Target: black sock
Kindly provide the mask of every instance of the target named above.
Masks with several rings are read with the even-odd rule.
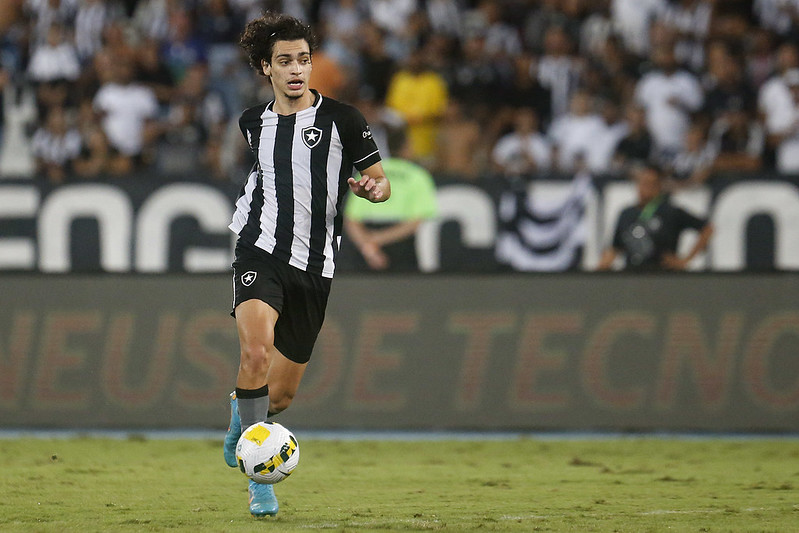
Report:
[[[268,384],[258,389],[246,389],[236,388],[236,394],[239,414],[241,421],[242,431],[256,423],[266,421],[269,407]]]

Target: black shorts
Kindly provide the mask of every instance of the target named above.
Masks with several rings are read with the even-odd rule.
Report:
[[[233,309],[231,315],[235,317],[235,309],[241,303],[251,299],[258,299],[268,304],[278,312],[280,316],[275,326],[275,347],[286,357],[292,361],[303,364],[308,362],[323,322],[332,280],[317,274],[308,273],[276,259],[269,253],[239,241],[236,245],[233,265],[233,284],[234,288]]]

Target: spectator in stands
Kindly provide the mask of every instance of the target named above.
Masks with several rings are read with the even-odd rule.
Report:
[[[779,172],[789,174],[799,174],[799,69],[791,69],[781,77],[788,88],[790,100],[781,113],[773,116],[769,128],[770,141],[776,148],[776,167]]]
[[[464,30],[464,15],[459,0],[427,0],[425,9],[428,20],[432,30],[436,33],[455,38],[462,38]]]
[[[600,115],[604,123],[605,131],[601,137],[597,138],[592,149],[585,154],[590,158],[586,161],[588,170],[594,173],[605,173],[612,170],[614,158],[619,144],[627,135],[629,131],[629,127],[622,113],[619,105],[614,99],[608,97],[597,100],[600,110]]]
[[[503,85],[497,62],[491,60],[485,48],[485,38],[480,32],[474,32],[467,35],[453,61],[448,73],[449,84],[448,88],[454,98],[456,98],[483,122],[487,121],[489,116],[494,112],[495,106],[488,104],[485,94],[501,94]]]
[[[411,19],[418,7],[417,0],[371,0],[368,4],[369,15],[374,23],[384,30],[388,32],[396,35],[404,33],[407,29]]]
[[[502,98],[502,104],[511,111],[523,107],[533,107],[537,116],[541,127],[545,128],[549,126],[551,117],[551,92],[540,84],[537,74],[537,64],[533,55],[523,51],[513,59],[513,69],[514,75]]]
[[[73,172],[72,164],[78,157],[81,151],[81,136],[76,128],[69,126],[66,114],[62,107],[51,107],[48,112],[45,124],[36,130],[32,139],[32,152],[35,158],[38,173],[52,183],[63,183]]]
[[[684,147],[672,158],[666,161],[665,164],[674,179],[674,187],[689,187],[702,184],[709,178],[713,170],[718,152],[718,148],[714,143],[708,142],[705,122],[700,119],[691,124],[686,133]]]
[[[31,45],[37,46],[47,41],[50,29],[52,25],[57,25],[63,28],[71,26],[73,22],[78,6],[79,0],[26,0],[24,6],[28,16],[32,23]]]
[[[761,115],[767,134],[767,149],[768,155],[775,154],[780,143],[783,139],[786,127],[785,120],[792,112],[794,106],[790,88],[786,80],[786,76],[789,71],[799,68],[799,49],[795,43],[783,43],[777,50],[775,56],[776,65],[775,72],[759,89],[758,98],[758,109]],[[773,155],[775,162],[772,166],[776,165],[776,155]]]
[[[471,16],[478,26],[485,37],[485,50],[488,56],[496,61],[503,61],[510,57],[518,55],[522,49],[522,44],[517,30],[505,21],[504,4],[490,0],[481,0],[477,5]]]
[[[384,31],[372,22],[362,25],[359,31],[360,61],[359,71],[362,84],[374,91],[374,96],[377,100],[384,101],[388,90],[388,85],[395,70],[395,61],[387,54],[385,46]]]
[[[170,28],[170,21],[169,23],[170,12],[179,9],[180,4],[166,0],[138,0],[134,9],[131,21],[138,32],[144,37],[162,41],[166,39]]]
[[[111,20],[105,27],[103,31],[103,51],[113,57],[115,61],[122,61],[128,63],[134,63],[136,59],[137,51],[130,38],[131,34],[127,32],[125,24],[123,20]]]
[[[131,64],[119,61],[110,66],[110,80],[102,85],[94,98],[93,105],[95,110],[101,117],[103,129],[111,148],[111,154],[108,170],[114,174],[124,174],[142,165],[147,157],[153,155],[147,153],[160,133],[160,127],[157,123],[158,104],[154,92],[147,87],[133,80],[133,69]]]
[[[643,164],[649,161],[653,151],[653,142],[646,125],[646,113],[642,107],[634,103],[628,103],[625,113],[627,132],[618,143],[613,159],[612,168],[615,172],[628,172],[631,166]]]
[[[160,159],[159,168],[169,174],[195,174],[202,168],[210,169],[212,177],[219,178],[223,177],[220,155],[222,140],[228,118],[223,100],[220,94],[208,88],[208,67],[203,64],[195,64],[189,68],[171,100],[165,134],[165,156]],[[198,152],[199,157],[191,157]]]
[[[486,142],[485,133],[476,117],[456,98],[450,99],[439,131],[435,156],[434,170],[437,176],[447,176],[459,179],[475,180],[481,176],[486,166],[487,154],[489,143]]]
[[[100,0],[83,0],[78,8],[75,20],[74,40],[76,49],[81,62],[89,61],[92,57],[102,46],[104,28],[112,18],[118,15],[113,4]]]
[[[656,19],[675,32],[677,38],[675,44],[675,56],[679,64],[693,72],[700,72],[704,65],[704,59],[705,41],[709,34],[712,17],[713,4],[706,0],[671,0],[656,14]]]
[[[729,100],[727,109],[719,110],[718,118],[712,123],[709,134],[710,142],[715,146],[718,153],[712,169],[717,172],[753,172],[761,169],[765,143],[765,132],[759,121],[754,120],[752,111],[743,107],[741,102],[737,100]]]
[[[584,16],[577,20],[582,20],[579,36],[579,47],[580,53],[593,59],[603,54],[607,43],[610,39],[619,42],[619,38],[615,35],[609,9],[610,5],[608,0],[602,0],[590,3],[583,0],[578,0],[581,9],[585,10]]]
[[[208,46],[207,50],[209,79],[209,88],[215,91],[223,98],[227,113],[231,115],[246,106],[243,101],[239,85],[250,85],[249,73],[240,60],[240,52],[237,42],[245,23],[244,14],[232,6],[230,0],[209,0],[200,6],[198,17],[198,35]]]
[[[328,0],[321,5],[319,22],[324,36],[324,48],[327,54],[334,58],[337,63],[351,69],[359,68],[359,45],[362,38],[361,28],[364,22],[368,19],[368,15],[362,5],[356,0]]]
[[[639,57],[645,57],[650,51],[649,27],[651,22],[665,7],[667,0],[611,0],[611,15],[613,26],[621,37],[627,49]]]
[[[584,90],[577,90],[572,97],[570,112],[554,120],[548,132],[548,136],[554,147],[553,156],[553,166],[563,172],[571,172],[576,170],[581,162],[589,165],[598,160],[597,151],[606,149],[598,141],[608,134],[608,129],[604,120],[596,111],[596,102],[594,96]],[[606,169],[595,169],[601,171]]]
[[[390,148],[399,156],[382,160],[383,167],[392,177],[391,198],[382,204],[380,210],[373,209],[371,203],[361,200],[349,192],[344,214],[345,235],[354,246],[343,245],[337,261],[339,265],[349,264],[353,269],[389,270],[395,272],[417,272],[419,268],[415,245],[417,229],[424,220],[434,218],[438,212],[435,185],[432,177],[426,169],[408,160],[409,147],[404,135],[393,136]]]
[[[492,163],[494,171],[514,180],[519,178],[530,179],[537,173],[548,171],[552,163],[552,147],[549,141],[539,130],[538,118],[534,109],[530,107],[515,109],[514,116],[514,129],[499,140],[492,152]]]
[[[781,37],[786,37],[790,35],[795,31],[799,21],[799,2],[796,0],[754,0],[753,10],[761,25]]]
[[[703,110],[709,120],[714,121],[729,109],[734,108],[751,111],[756,109],[756,95],[746,81],[741,58],[733,56],[727,44],[719,41],[709,47],[708,62],[708,71],[706,93]]]
[[[40,115],[46,115],[48,107],[61,106],[67,105],[73,95],[75,83],[81,73],[80,64],[77,53],[73,45],[67,41],[64,29],[59,23],[53,23],[47,31],[47,37],[45,42],[35,47],[28,65],[28,78],[36,87],[36,94]]]
[[[581,80],[584,86],[589,86],[592,91],[602,94],[609,98],[622,102],[626,102],[632,99],[638,75],[639,65],[630,54],[624,49],[620,40],[611,35],[602,45],[597,54],[590,57],[586,67],[586,73]],[[589,80],[587,76],[593,76],[596,80]]]
[[[578,20],[573,20],[562,11],[561,0],[541,0],[536,9],[530,9],[524,19],[522,30],[523,41],[530,50],[538,55],[544,53],[546,35],[548,28],[559,27],[564,31],[571,42],[575,42],[579,39],[580,25]]]
[[[678,67],[672,46],[664,45],[653,51],[652,57],[656,68],[643,76],[637,84],[635,92],[635,101],[646,109],[648,128],[658,153],[666,157],[675,154],[683,148],[685,134],[691,121],[691,115],[700,109],[703,101],[703,91],[696,77],[687,71],[678,69]]]
[[[423,49],[417,48],[410,55],[405,66],[392,77],[386,99],[387,105],[398,112],[408,125],[408,135],[410,146],[410,157],[416,161],[431,164],[435,154],[438,129],[447,107],[448,97],[448,89],[445,81],[441,75],[429,69],[426,64]]]
[[[79,155],[73,162],[74,171],[77,176],[83,178],[95,178],[106,172],[109,159],[109,147],[105,135],[97,122],[91,99],[86,99],[79,104],[78,111],[78,122],[77,126],[81,137],[81,151]]]
[[[751,87],[756,88],[761,87],[772,74],[775,68],[774,39],[772,34],[763,28],[752,28],[747,40],[748,45],[745,49],[745,70],[747,80]]]
[[[636,204],[625,209],[620,213],[613,236],[611,245],[604,252],[598,266],[598,270],[610,270],[620,254],[624,257],[626,270],[685,270],[691,260],[706,248],[713,232],[712,225],[673,205],[664,191],[662,174],[659,168],[650,165],[637,168],[633,174],[637,187],[638,199]],[[699,232],[699,237],[689,253],[683,256],[678,256],[677,247],[680,236],[687,229],[693,229]]]
[[[161,52],[174,80],[179,83],[192,65],[207,62],[207,43],[196,34],[190,13],[184,10],[177,10],[170,15],[170,32]]]
[[[538,64],[538,75],[541,85],[551,92],[552,112],[553,120],[568,112],[570,107],[571,96],[578,83],[581,74],[584,68],[583,60],[574,54],[575,50],[575,43],[560,25],[547,28],[544,38],[544,52]]]
[[[172,74],[160,54],[160,44],[154,39],[146,39],[139,46],[137,50],[136,61],[136,79],[142,84],[152,90],[158,101],[162,105],[166,106],[171,99],[175,90],[175,81]]]

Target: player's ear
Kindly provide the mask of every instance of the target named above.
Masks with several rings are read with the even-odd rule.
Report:
[[[262,58],[261,63],[262,70],[265,76],[270,76],[271,74],[271,66],[269,62]]]

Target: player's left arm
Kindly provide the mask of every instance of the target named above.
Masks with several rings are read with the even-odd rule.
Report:
[[[350,188],[355,195],[375,203],[386,201],[390,197],[391,191],[390,183],[383,169],[382,164],[378,161],[360,172],[360,179],[357,180],[351,176],[348,180],[348,184]]]

